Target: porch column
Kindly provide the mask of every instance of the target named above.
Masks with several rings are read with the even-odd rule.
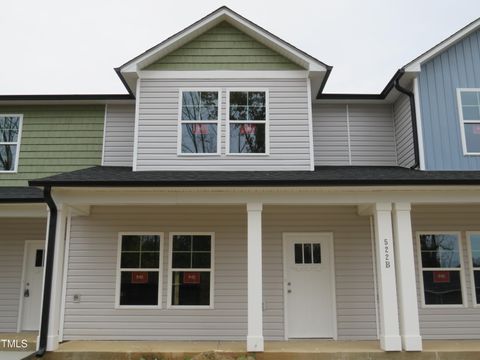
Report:
[[[46,351],[52,351],[57,349],[59,344],[60,314],[61,316],[61,299],[63,280],[63,274],[64,252],[67,211],[66,207],[61,204],[57,204],[57,224],[55,232],[55,245],[53,249],[53,257],[54,255],[51,288],[50,308],[48,322]],[[48,237],[48,233],[47,231],[46,252],[45,260],[52,255],[48,253],[49,246]],[[45,274],[44,279],[43,292],[45,288]],[[42,311],[44,305],[42,300]],[[50,221],[50,213],[49,215],[49,223]],[[44,299],[43,294],[41,299]]]
[[[248,223],[248,235],[248,303],[248,323],[247,346],[247,351],[260,352],[264,350],[263,326],[262,291],[262,210],[263,206],[262,203],[247,203]]]
[[[392,205],[389,203],[376,203],[373,207],[373,211],[375,234],[377,268],[380,332],[380,345],[383,350],[388,351],[401,351],[401,341],[399,333],[398,310],[397,304],[396,281],[395,273],[394,252],[392,234],[392,219],[391,215]]]
[[[403,349],[407,351],[422,351],[422,340],[420,335],[418,309],[416,284],[414,258],[412,232],[411,215],[410,211],[411,207],[410,203],[395,203],[393,209],[393,222],[394,236],[395,258],[397,278],[398,299],[399,305],[400,331]]]

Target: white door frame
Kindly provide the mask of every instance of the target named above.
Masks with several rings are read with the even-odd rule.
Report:
[[[27,260],[28,256],[27,252],[30,244],[34,245],[35,244],[39,245],[43,245],[44,249],[44,262],[45,260],[45,240],[26,240],[24,244],[24,251],[22,267],[22,273],[20,285],[19,301],[17,321],[17,333],[22,331],[23,310],[24,298],[24,286],[26,274]],[[42,301],[41,297],[39,301]]]
[[[337,321],[336,298],[335,273],[334,250],[333,232],[282,232],[283,272],[284,313],[284,336],[285,340],[289,340],[288,329],[288,300],[286,283],[287,273],[287,257],[286,244],[288,236],[300,235],[319,235],[328,236],[328,240],[330,244],[330,249],[329,253],[330,259],[331,284],[332,308],[333,340],[337,340],[338,336]]]

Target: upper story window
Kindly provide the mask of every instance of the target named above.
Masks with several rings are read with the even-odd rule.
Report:
[[[219,154],[219,144],[220,132],[219,121],[220,117],[219,100],[219,91],[209,91],[183,90],[181,93],[180,132],[180,154]]]
[[[22,121],[22,115],[0,115],[0,172],[16,172],[18,167],[18,161],[20,144]]]
[[[267,116],[268,112],[267,107],[267,91],[230,91],[228,94],[228,123],[227,127],[228,135],[228,154],[267,154]]]
[[[480,155],[480,89],[458,89],[458,102],[461,126],[463,149],[465,155]]]
[[[462,270],[462,256],[459,233],[445,233],[423,233],[418,236],[419,243],[420,277],[423,286],[422,293],[423,305],[457,305],[464,305]]]

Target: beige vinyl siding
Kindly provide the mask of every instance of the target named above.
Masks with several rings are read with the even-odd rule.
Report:
[[[315,165],[368,165],[372,166],[397,165],[392,105],[361,104],[313,104],[313,132]]]
[[[315,165],[349,165],[349,153],[348,132],[347,115],[345,105],[327,105],[314,104],[312,109],[313,125],[313,133],[314,151]]]
[[[137,170],[301,170],[310,170],[309,108],[306,79],[142,79],[140,86],[138,136]],[[181,88],[202,88],[221,89],[221,156],[206,155],[199,156],[177,155],[178,150],[179,92]],[[270,155],[226,155],[226,98],[227,90],[236,88],[254,89],[258,88],[267,89],[269,93],[269,117],[268,121],[269,131]]]
[[[73,217],[72,222],[68,272],[64,340],[85,339],[135,339],[139,340],[174,339],[244,340],[247,333],[247,273],[246,208],[242,206],[132,206],[126,207],[93,207],[89,217]],[[376,327],[373,282],[372,260],[368,217],[358,217],[355,207],[280,207],[266,206],[263,213],[263,286],[265,306],[264,317],[264,332],[266,339],[284,339],[283,314],[283,293],[282,232],[305,231],[328,231],[334,233],[337,293],[338,330],[340,339],[376,339]],[[164,232],[167,239],[170,232],[215,232],[215,276],[214,309],[166,309],[168,242],[164,242],[162,310],[114,309],[118,231],[155,231]],[[72,302],[74,294],[79,294],[82,300],[78,303]]]
[[[230,24],[224,21],[199,36],[193,40],[156,61],[147,67],[143,70],[295,70],[302,69],[301,67],[247,35]]]
[[[412,129],[412,121],[410,103],[409,97],[405,95],[401,95],[393,105],[394,118],[397,161],[400,166],[409,167],[413,166],[415,161],[414,148],[414,141]]]
[[[0,332],[17,332],[18,311],[22,271],[25,241],[28,240],[45,240],[46,220],[41,218],[0,218]]]
[[[422,206],[418,205],[413,207],[412,219],[414,234],[414,243],[419,305],[419,311],[421,334],[424,339],[480,339],[480,308],[474,308],[472,296],[471,262],[468,256],[466,231],[476,231],[480,230],[478,219],[480,218],[480,205],[450,205]],[[466,285],[466,308],[422,308],[421,301],[420,274],[420,269],[417,251],[416,231],[461,231],[464,267],[463,271]]]
[[[349,115],[351,152],[352,160],[352,165],[397,165],[395,143],[392,108],[391,105],[376,105],[350,104],[348,107]]]
[[[120,104],[109,104],[107,106],[105,120],[105,133],[103,157],[103,166],[132,166],[133,160],[134,137],[135,119],[135,105]]]

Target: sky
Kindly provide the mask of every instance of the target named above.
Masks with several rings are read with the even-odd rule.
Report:
[[[331,66],[333,70],[324,92],[335,93],[379,93],[397,69],[480,16],[480,0],[474,0],[297,0],[293,1],[271,0],[178,0],[174,1],[150,0],[0,0],[0,94],[67,94],[126,93],[113,69],[186,27],[221,6],[225,5],[283,39]]]

